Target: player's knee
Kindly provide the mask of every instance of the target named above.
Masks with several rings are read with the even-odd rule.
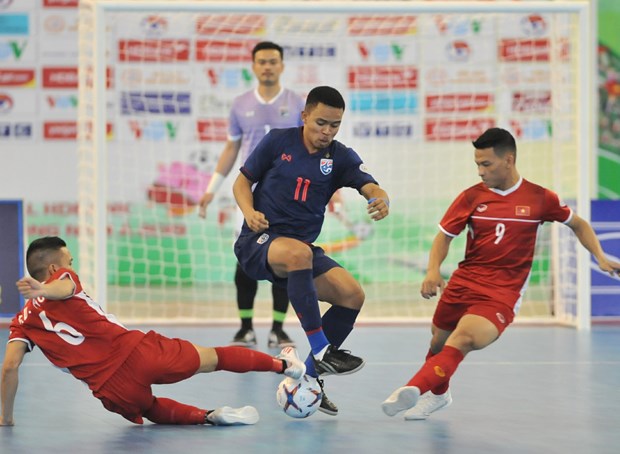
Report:
[[[351,287],[347,293],[347,299],[346,297],[347,302],[346,307],[357,310],[361,309],[364,303],[365,299],[365,294],[361,286],[357,283]]]
[[[288,271],[312,268],[312,264],[313,256],[312,251],[309,247],[305,246],[298,246],[300,247],[295,247],[288,250],[284,258],[287,265]]]

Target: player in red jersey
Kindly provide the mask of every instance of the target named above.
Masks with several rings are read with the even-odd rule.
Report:
[[[63,240],[57,237],[44,237],[31,242],[27,252],[27,267],[30,274],[16,283],[20,293],[28,299],[24,307],[11,321],[9,339],[2,368],[0,427],[14,425],[13,408],[18,385],[18,370],[26,353],[36,345],[55,366],[65,369],[75,377],[85,382],[107,410],[117,413],[137,424],[143,424],[143,417],[158,424],[209,424],[224,425],[257,423],[259,416],[257,410],[250,406],[240,408],[222,407],[210,411],[152,395],[151,384],[173,383],[189,378],[195,374],[223,370],[240,373],[252,371],[277,372],[298,379],[305,373],[305,365],[298,359],[294,348],[286,347],[277,357],[240,347],[202,347],[181,339],[171,339],[152,331],[128,330],[111,315],[106,313],[84,292],[78,277],[72,268],[73,259]]]
[[[405,420],[425,419],[432,413],[452,403],[448,382],[459,364],[470,351],[483,349],[494,342],[512,321],[519,308],[530,274],[538,229],[545,222],[561,222],[571,228],[582,245],[597,258],[600,269],[612,275],[620,275],[620,264],[607,259],[591,226],[560,201],[555,193],[521,178],[516,167],[516,146],[514,138],[508,131],[498,128],[490,128],[473,143],[475,150],[475,160],[482,182],[463,191],[450,206],[440,223],[438,233],[431,248],[427,272],[421,287],[421,295],[427,299],[436,295],[438,287],[442,292],[433,318],[431,343],[425,363],[406,385],[395,390],[382,404],[383,411],[390,417],[406,409]],[[446,257],[452,239],[467,227],[468,231],[465,257],[451,277],[447,286],[440,273],[440,266]]]

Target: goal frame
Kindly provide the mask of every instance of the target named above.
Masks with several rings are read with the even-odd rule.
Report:
[[[596,16],[593,11],[596,2],[583,0],[571,1],[496,2],[480,1],[445,2],[403,1],[378,2],[364,1],[320,1],[288,2],[216,1],[204,0],[186,1],[152,0],[147,2],[136,0],[81,0],[79,9],[89,12],[92,18],[93,42],[85,42],[80,32],[80,98],[85,90],[92,92],[93,112],[85,112],[86,106],[79,105],[78,162],[81,166],[85,150],[94,150],[94,158],[89,158],[94,171],[88,176],[80,174],[78,183],[79,211],[79,246],[80,272],[93,297],[105,308],[107,279],[106,270],[107,259],[106,150],[106,79],[105,48],[106,12],[133,12],[144,11],[146,4],[151,12],[275,13],[312,13],[318,11],[329,13],[342,13],[347,12],[388,14],[455,13],[520,13],[529,12],[552,13],[574,13],[578,15],[577,53],[580,61],[575,73],[578,110],[576,114],[579,127],[576,136],[579,152],[579,171],[576,209],[580,217],[590,221],[590,202],[593,191],[593,152],[596,148],[594,103],[597,98],[595,83]],[[589,330],[591,325],[590,281],[590,254],[583,247],[577,247],[577,306],[575,320],[555,319],[558,323],[572,325],[581,330]],[[91,68],[82,55],[83,51],[94,55]],[[85,87],[90,76],[91,87]],[[84,121],[90,114],[92,121]],[[80,19],[80,27],[86,26]]]

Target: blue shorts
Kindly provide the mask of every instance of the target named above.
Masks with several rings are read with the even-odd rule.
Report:
[[[266,231],[259,233],[251,232],[240,235],[234,245],[234,251],[241,267],[248,276],[256,280],[267,280],[284,288],[287,284],[287,279],[278,277],[273,272],[268,263],[268,252],[271,242],[282,235],[272,232]],[[333,268],[342,266],[334,260],[327,256],[322,248],[309,244],[313,254],[313,278],[318,277]]]

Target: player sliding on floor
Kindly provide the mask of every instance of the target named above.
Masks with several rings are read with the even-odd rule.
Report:
[[[405,420],[424,420],[432,413],[451,404],[452,399],[448,385],[459,364],[469,352],[482,349],[494,342],[512,321],[519,308],[530,274],[538,229],[543,222],[561,222],[571,228],[582,245],[597,258],[600,269],[613,275],[620,275],[620,264],[607,259],[591,226],[560,201],[555,193],[521,178],[516,167],[517,150],[514,138],[508,131],[498,128],[490,128],[474,142],[476,163],[482,182],[463,191],[450,206],[439,225],[440,230],[431,247],[427,273],[421,288],[421,295],[427,299],[436,295],[438,288],[443,290],[433,318],[431,343],[424,366],[403,386],[397,389],[382,404],[383,411],[391,417],[406,409]],[[465,257],[446,285],[440,273],[440,266],[446,257],[452,240],[467,226],[468,232]]]
[[[151,385],[179,382],[196,374],[223,370],[240,373],[254,371],[282,373],[297,380],[303,376],[305,367],[291,347],[284,348],[279,356],[275,357],[241,347],[200,347],[185,340],[167,338],[153,331],[128,330],[111,315],[104,312],[83,290],[78,277],[72,269],[73,259],[63,240],[57,237],[44,237],[33,241],[28,248],[26,259],[29,275],[16,283],[19,291],[28,301],[11,322],[8,343],[2,369],[0,426],[14,426],[13,410],[18,384],[18,370],[26,353],[36,345],[55,366],[65,369],[75,377],[85,382],[107,410],[117,413],[134,423],[141,424],[145,418],[155,423],[184,425],[197,424],[225,425],[257,423],[259,416],[257,410],[251,405],[236,409],[226,406],[212,410],[207,410],[152,395]]]

